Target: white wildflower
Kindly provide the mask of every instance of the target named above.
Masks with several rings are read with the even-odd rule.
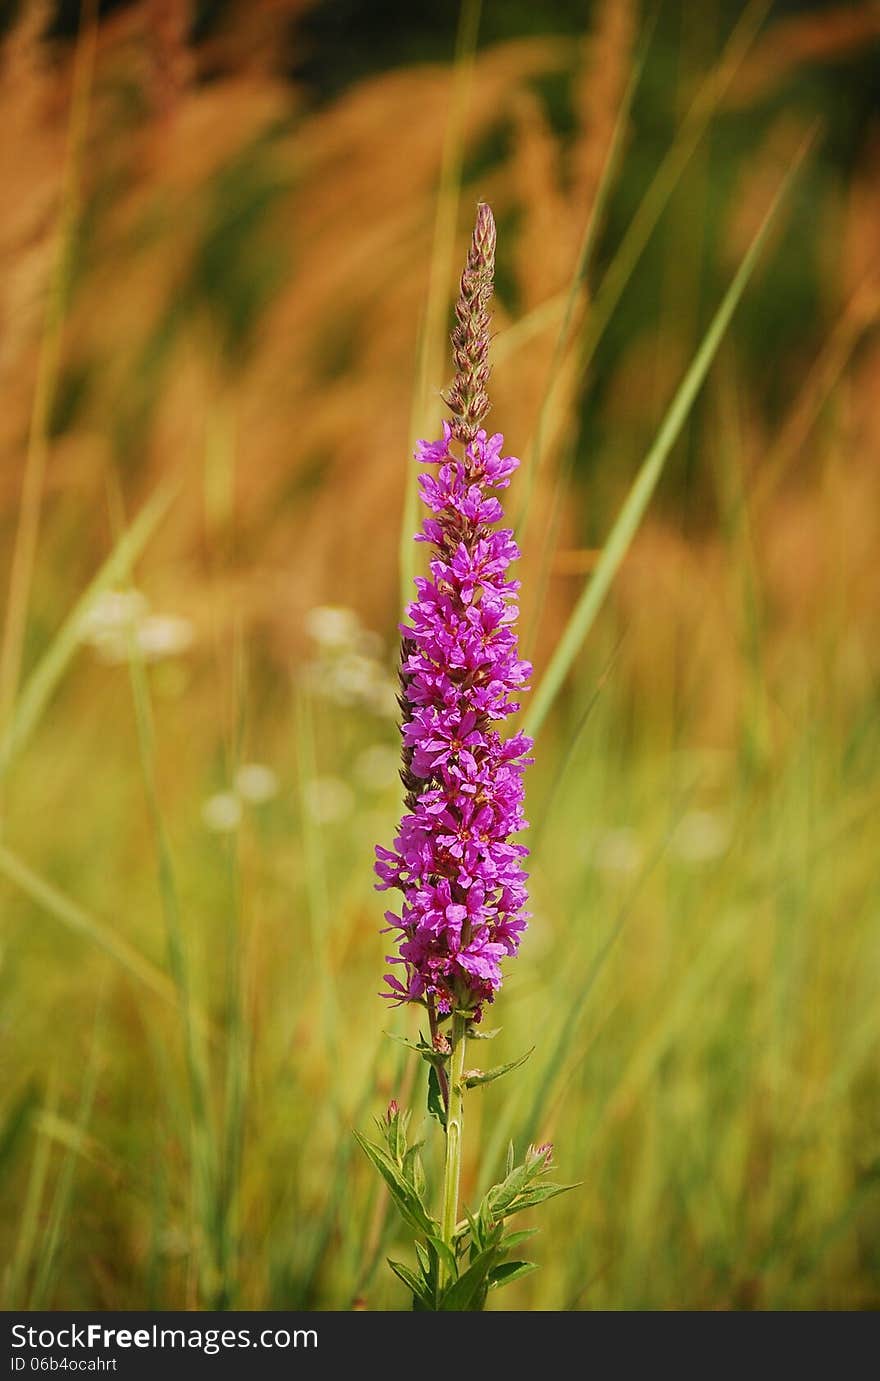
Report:
[[[140,623],[147,614],[149,607],[146,597],[138,590],[104,590],[96,596],[83,615],[79,629],[81,641],[93,648],[101,660],[109,664],[118,664],[127,661],[129,639],[135,635]]]
[[[328,689],[342,704],[352,704],[363,700],[370,694],[375,682],[375,664],[370,659],[359,654],[350,654],[340,659],[328,671]]]
[[[314,607],[306,616],[305,620],[307,631],[321,647],[331,649],[352,646],[360,631],[360,621],[356,612],[348,607],[327,605]]]
[[[194,640],[194,629],[191,621],[176,615],[150,613],[149,602],[139,590],[107,590],[97,595],[83,616],[79,629],[81,641],[94,649],[101,660],[112,665],[120,665],[128,661],[132,647],[147,661],[153,662],[177,655],[189,648]]]
[[[90,643],[109,634],[124,632],[129,628],[137,625],[148,613],[149,603],[145,596],[136,589],[122,590],[106,590],[97,594],[83,615],[80,625],[80,634],[83,641]]]
[[[278,794],[279,784],[277,776],[271,767],[264,764],[254,762],[240,765],[235,777],[235,788],[241,798],[252,804],[261,804],[267,802]]]
[[[194,628],[190,621],[182,617],[174,615],[157,614],[147,616],[141,623],[136,632],[137,646],[146,661],[157,661],[178,655],[189,649],[194,639]]]
[[[730,844],[730,826],[723,816],[709,809],[687,811],[675,828],[670,843],[670,851],[683,861],[690,863],[708,862],[724,854]]]
[[[206,800],[202,809],[202,819],[207,828],[217,833],[227,833],[235,831],[242,821],[242,803],[234,792],[228,791],[215,794]]]

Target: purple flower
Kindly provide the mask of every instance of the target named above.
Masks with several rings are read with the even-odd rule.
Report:
[[[518,461],[502,455],[502,438],[479,429],[470,444],[460,446],[447,422],[440,440],[419,442],[416,460],[440,469],[421,475],[420,493],[431,514],[418,537],[434,547],[429,576],[416,578],[416,596],[400,629],[408,652],[402,664],[403,740],[411,777],[415,780],[414,809],[403,817],[393,849],[377,848],[378,887],[399,889],[404,899],[399,914],[387,912],[389,927],[398,934],[398,950],[388,961],[402,972],[386,974],[386,995],[392,1002],[428,1002],[440,1016],[456,1007],[478,1015],[483,1004],[492,1000],[502,983],[501,961],[516,953],[528,919],[525,877],[520,862],[528,851],[511,838],[527,824],[523,815],[523,774],[532,742],[520,732],[505,741],[493,726],[517,710],[516,696],[527,687],[532,667],[518,657],[516,631],[518,582],[506,577],[519,552],[510,529],[491,527],[503,517],[500,502],[486,491],[506,487]]]
[[[519,657],[516,631],[518,582],[507,575],[519,554],[512,530],[501,527],[502,505],[493,491],[507,488],[520,462],[504,453],[501,433],[489,436],[480,424],[488,411],[490,316],[495,240],[495,223],[487,205],[480,206],[459,296],[452,342],[458,372],[447,399],[453,417],[437,440],[418,442],[415,459],[427,468],[419,477],[419,493],[429,513],[414,540],[430,545],[429,575],[415,579],[416,596],[401,627],[402,776],[407,807],[392,848],[376,848],[377,887],[402,892],[400,912],[387,911],[388,930],[397,936],[397,953],[388,956],[385,996],[393,1002],[424,1002],[433,1018],[458,1008],[478,1020],[484,1003],[491,1002],[502,983],[501,961],[516,953],[528,919],[524,847],[511,839],[528,825],[523,814],[523,776],[532,742],[519,732],[504,741],[496,727],[519,708],[517,696],[528,687],[532,667]]]

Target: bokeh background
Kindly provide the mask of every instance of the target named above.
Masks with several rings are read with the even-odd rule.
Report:
[[[581,1187],[545,1208],[532,1254],[542,1267],[497,1302],[521,1310],[867,1308],[880,1304],[880,956],[878,647],[880,643],[880,7],[876,3],[572,0],[360,4],[336,0],[157,0],[126,3],[20,0],[3,7],[0,100],[0,582],[0,811],[0,1288],[6,1308],[406,1308],[384,1255],[406,1256],[406,1239],[352,1136],[394,1096],[423,1112],[421,1075],[382,1030],[415,1033],[418,1018],[382,1006],[382,898],[372,891],[372,844],[390,841],[400,808],[393,690],[407,485],[413,439],[437,430],[450,368],[445,335],[477,199],[491,201],[499,229],[492,420],[525,463],[509,496],[524,547],[522,640],[540,678],[716,306],[803,140],[813,141],[607,599],[541,729],[529,789],[535,921],[492,1015],[499,1062],[537,1046],[526,1068],[468,1098],[463,1191],[471,1200],[502,1165],[507,1144],[553,1139],[561,1176]]]

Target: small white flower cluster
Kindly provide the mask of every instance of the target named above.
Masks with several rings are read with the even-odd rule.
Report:
[[[278,794],[279,786],[278,779],[272,768],[262,763],[248,763],[242,765],[236,773],[232,789],[212,795],[205,802],[202,809],[202,821],[208,829],[217,833],[231,833],[238,828],[243,818],[245,805],[263,805]]]
[[[315,654],[303,671],[303,681],[310,691],[343,707],[362,706],[378,716],[392,718],[396,712],[396,685],[386,667],[384,642],[377,633],[364,628],[356,611],[342,606],[317,606],[306,615],[306,628],[315,645]]]
[[[191,648],[194,638],[194,627],[188,619],[176,615],[151,613],[148,599],[137,589],[103,591],[95,597],[80,622],[80,641],[93,648],[101,661],[110,665],[124,664],[128,659],[131,646],[145,661],[154,662],[179,655]]]

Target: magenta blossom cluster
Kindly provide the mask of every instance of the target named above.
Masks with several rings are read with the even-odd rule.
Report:
[[[418,596],[407,608],[408,622],[402,625],[403,743],[411,811],[402,818],[394,849],[376,848],[380,889],[397,888],[404,894],[400,913],[386,912],[389,928],[399,935],[399,952],[387,959],[403,973],[386,975],[387,997],[396,1002],[422,1002],[439,1015],[466,1009],[478,1020],[483,1003],[491,1001],[502,983],[501,960],[516,953],[527,919],[526,875],[520,862],[529,850],[510,838],[528,825],[523,816],[523,775],[532,741],[520,732],[505,740],[494,726],[519,709],[515,697],[526,688],[532,667],[518,657],[516,625],[518,582],[506,576],[519,554],[511,529],[494,527],[504,516],[500,501],[487,491],[506,488],[519,460],[502,454],[502,437],[479,430],[469,445],[457,447],[450,424],[444,422],[442,439],[418,444],[416,460],[433,468],[420,476],[420,496],[431,512],[416,539],[433,545],[429,576],[415,580]]]

